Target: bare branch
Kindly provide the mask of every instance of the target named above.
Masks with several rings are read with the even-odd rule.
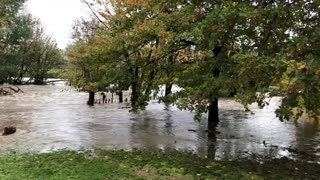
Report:
[[[84,2],[90,10],[94,16],[95,17],[97,18],[99,22],[103,24],[106,28],[109,28],[107,24],[101,19],[92,7],[87,1],[83,0],[82,0],[83,4]]]

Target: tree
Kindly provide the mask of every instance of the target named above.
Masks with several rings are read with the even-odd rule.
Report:
[[[290,29],[290,39],[288,40],[288,44],[282,51],[280,55],[283,61],[280,67],[283,73],[281,74],[279,86],[282,92],[283,100],[281,106],[277,111],[277,114],[281,120],[288,119],[296,119],[305,112],[309,114],[312,117],[319,120],[319,116],[320,112],[319,105],[320,85],[320,54],[317,48],[320,44],[319,24],[320,20],[319,13],[320,1],[300,1],[298,2],[291,2],[294,6],[291,8],[295,10],[293,14],[295,18]]]
[[[44,29],[41,27],[40,22],[27,13],[22,11],[21,7],[24,1],[20,0],[16,0],[12,1],[2,0],[0,6],[1,11],[0,16],[0,61],[1,65],[0,70],[0,83],[6,82],[18,84],[22,84],[22,78],[27,74],[34,80],[36,84],[42,84],[46,77],[47,79],[48,71],[62,63],[62,53],[57,47],[53,39],[45,34]]]
[[[270,90],[270,86],[280,86],[280,94],[284,97],[282,105],[277,112],[280,119],[288,119],[295,106],[314,114],[319,114],[318,105],[311,99],[319,97],[319,55],[315,48],[319,46],[319,5],[318,1],[284,1],[278,0],[258,1],[254,0],[246,1],[219,0],[183,1],[160,1],[148,0],[144,1],[134,0],[116,0],[112,1],[96,1],[99,5],[113,8],[100,11],[93,11],[97,19],[102,25],[98,36],[101,42],[97,47],[101,52],[100,57],[103,61],[98,61],[108,67],[105,72],[117,74],[112,78],[108,78],[110,83],[128,82],[132,89],[132,102],[133,110],[143,109],[149,99],[151,90],[158,91],[159,85],[168,84],[168,96],[171,83],[175,83],[184,89],[168,98],[181,108],[197,112],[197,116],[208,111],[209,126],[214,126],[219,122],[218,105],[218,98],[236,93],[236,98],[248,110],[248,105],[256,101],[262,106],[266,105],[265,97]]]
[[[28,70],[28,74],[29,74],[31,79],[34,79],[34,83],[37,84],[43,84],[45,79],[47,78],[49,70],[59,66],[62,62],[63,60],[62,51],[58,48],[56,43],[52,37],[45,35],[44,30],[41,26],[41,24],[37,21],[34,22],[34,26],[33,35],[31,41],[28,47],[28,51],[27,52],[29,56],[27,56],[28,59],[31,64]]]
[[[295,40],[303,37],[299,34],[300,28],[295,32],[300,23],[302,27],[307,26],[309,33],[302,34],[313,43],[317,38],[316,32],[318,28],[314,24],[319,21],[318,9],[319,7],[315,1],[240,1],[236,2],[232,1],[203,1],[194,8],[201,16],[188,34],[188,39],[196,44],[194,52],[196,57],[194,63],[187,65],[181,74],[179,84],[184,90],[179,93],[180,101],[180,107],[199,112],[197,113],[209,112],[209,124],[216,125],[219,120],[218,111],[218,98],[227,95],[236,90],[237,94],[237,99],[246,107],[253,102],[258,101],[261,106],[267,104],[264,100],[266,92],[269,92],[269,87],[273,85],[277,85],[282,78],[288,62],[288,51]],[[308,93],[299,97],[301,101],[301,106],[314,112],[318,111],[314,102],[306,101],[311,97],[319,96],[319,89],[315,88],[312,89],[308,88]],[[279,117],[290,117],[281,115],[284,110],[289,110],[282,114],[289,115],[293,107],[298,107],[292,103],[286,103],[287,99],[293,96],[292,92],[287,89],[281,88],[282,94],[284,96],[283,103],[278,112]],[[319,79],[315,76],[308,77],[308,80],[316,84]],[[295,87],[294,91],[302,93],[307,86],[302,87]],[[313,62],[313,73],[319,68],[318,63]],[[308,43],[308,48],[313,50],[316,44]],[[314,59],[315,51],[309,51],[308,55]],[[294,55],[290,58],[298,58],[299,56]],[[298,99],[295,94],[293,99]],[[300,19],[308,19],[303,21]]]
[[[113,78],[109,78],[109,82],[115,84],[119,85],[124,88],[130,86],[132,90],[132,106],[134,111],[144,108],[149,100],[152,91],[157,91],[162,83],[172,84],[172,77],[163,78],[163,74],[169,75],[168,66],[172,65],[178,50],[188,46],[188,42],[180,40],[177,34],[184,28],[186,29],[189,19],[185,18],[180,24],[181,26],[176,25],[177,20],[185,11],[179,11],[179,5],[186,5],[185,1],[170,2],[158,1],[160,2],[150,1],[123,1],[122,0],[109,2],[105,1],[99,1],[100,5],[106,7],[111,6],[112,10],[105,9],[102,11],[94,12],[95,16],[103,25],[102,33],[98,35],[102,42],[102,46],[98,49],[102,49],[104,62],[106,66],[112,67],[112,70],[107,72],[112,72]],[[175,18],[169,21],[169,17]],[[87,3],[89,7],[91,3]]]
[[[108,83],[104,80],[105,74],[105,70],[106,66],[103,64],[99,47],[100,41],[97,37],[98,29],[96,29],[99,25],[94,21],[87,21],[83,20],[77,22],[74,28],[73,39],[74,37],[75,42],[67,48],[66,54],[67,56],[69,68],[69,80],[72,85],[82,89],[89,92],[89,96],[88,105],[93,106],[94,104],[95,92],[103,89]]]
[[[5,0],[1,0],[0,3],[0,61],[1,65],[0,70],[0,83],[3,82],[9,81],[12,76],[16,75],[16,71],[17,69],[12,61],[12,59],[16,54],[19,43],[24,37],[26,35],[25,30],[27,30],[25,24],[27,18],[18,15],[18,12],[23,4],[25,0],[11,0],[13,1]],[[21,27],[17,25],[21,25]]]

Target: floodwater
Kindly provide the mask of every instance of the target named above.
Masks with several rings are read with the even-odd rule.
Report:
[[[0,97],[0,128],[7,126],[17,126],[17,132],[9,136],[0,136],[0,153],[25,152],[47,152],[64,149],[77,150],[88,150],[96,148],[109,149],[121,149],[130,150],[134,148],[148,148],[175,149],[191,151],[197,154],[211,158],[227,160],[242,158],[278,158],[285,157],[310,161],[320,163],[320,130],[319,126],[309,123],[280,122],[273,113],[279,104],[279,98],[271,99],[271,105],[263,109],[252,106],[253,114],[244,112],[242,106],[230,99],[221,99],[219,103],[220,109],[220,122],[216,130],[216,138],[208,138],[205,114],[201,123],[193,120],[194,113],[178,110],[174,106],[165,111],[165,106],[155,101],[151,101],[146,111],[136,114],[129,112],[125,104],[114,103],[110,104],[99,104],[90,108],[86,104],[88,93],[79,92],[61,83],[49,86],[20,86],[25,93],[12,96]]]

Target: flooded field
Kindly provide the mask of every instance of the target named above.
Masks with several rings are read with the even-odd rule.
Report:
[[[7,126],[17,126],[17,133],[10,136],[0,136],[0,153],[21,152],[45,152],[64,149],[79,150],[98,148],[108,149],[113,148],[120,149],[145,148],[178,149],[192,151],[202,156],[219,159],[256,158],[279,158],[285,156],[291,158],[302,159],[320,163],[320,129],[317,125],[306,123],[280,122],[273,113],[279,103],[279,98],[272,99],[271,105],[263,109],[252,106],[253,114],[243,112],[242,106],[230,99],[221,99],[219,105],[221,122],[218,126],[215,140],[208,137],[205,114],[201,123],[194,121],[192,113],[178,110],[173,106],[166,111],[164,105],[155,101],[151,101],[146,111],[136,114],[130,112],[125,108],[126,104],[115,103],[111,104],[99,104],[90,108],[86,104],[88,93],[78,92],[74,89],[61,83],[54,86],[22,86],[23,94],[17,94],[13,96],[6,96],[0,97],[0,128]]]

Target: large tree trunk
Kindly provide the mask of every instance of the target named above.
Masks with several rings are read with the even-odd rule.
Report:
[[[144,101],[147,102],[150,100],[151,88],[153,84],[154,80],[156,76],[157,72],[154,68],[150,73],[149,76],[148,83],[146,85],[146,89],[144,93]]]
[[[89,98],[87,102],[87,105],[92,106],[94,106],[95,94],[95,92],[91,91],[89,91]]]
[[[120,91],[118,95],[119,97],[119,103],[123,103],[123,91]]]
[[[165,102],[166,108],[164,109],[169,109],[169,101],[168,97],[171,93],[172,95],[172,88],[173,84],[171,83],[167,83],[165,86],[165,96],[163,100],[164,104]]]
[[[137,107],[138,100],[139,96],[139,92],[138,87],[139,89],[138,85],[139,87],[138,83],[139,75],[139,68],[135,68],[134,75],[134,79],[131,84],[132,84],[132,92],[131,101],[133,110],[135,110]]]
[[[218,92],[213,99],[209,106],[208,121],[208,128],[209,130],[215,128],[219,122],[219,118],[218,103]],[[212,50],[214,54],[215,57],[218,57],[221,52],[222,54],[223,48],[223,46],[218,45]],[[213,70],[213,75],[215,78],[219,78],[220,76],[220,71],[219,67],[215,67]],[[218,58],[217,60],[219,60]]]
[[[131,98],[132,108],[135,108],[136,107],[138,98],[137,85],[136,83],[132,83],[132,91]]]
[[[165,89],[165,97],[169,96],[172,92],[172,88],[173,84],[171,83],[167,83]]]
[[[170,80],[173,72],[173,71],[172,67],[175,62],[175,58],[176,58],[174,54],[171,54],[169,58],[169,65],[166,70],[166,75]],[[165,86],[165,97],[169,96],[172,92],[172,88],[173,84],[172,82],[167,82]]]
[[[208,120],[208,126],[210,132],[210,129],[214,128],[219,123],[219,119],[218,102],[218,98],[214,98],[214,100],[210,103],[209,107]]]

